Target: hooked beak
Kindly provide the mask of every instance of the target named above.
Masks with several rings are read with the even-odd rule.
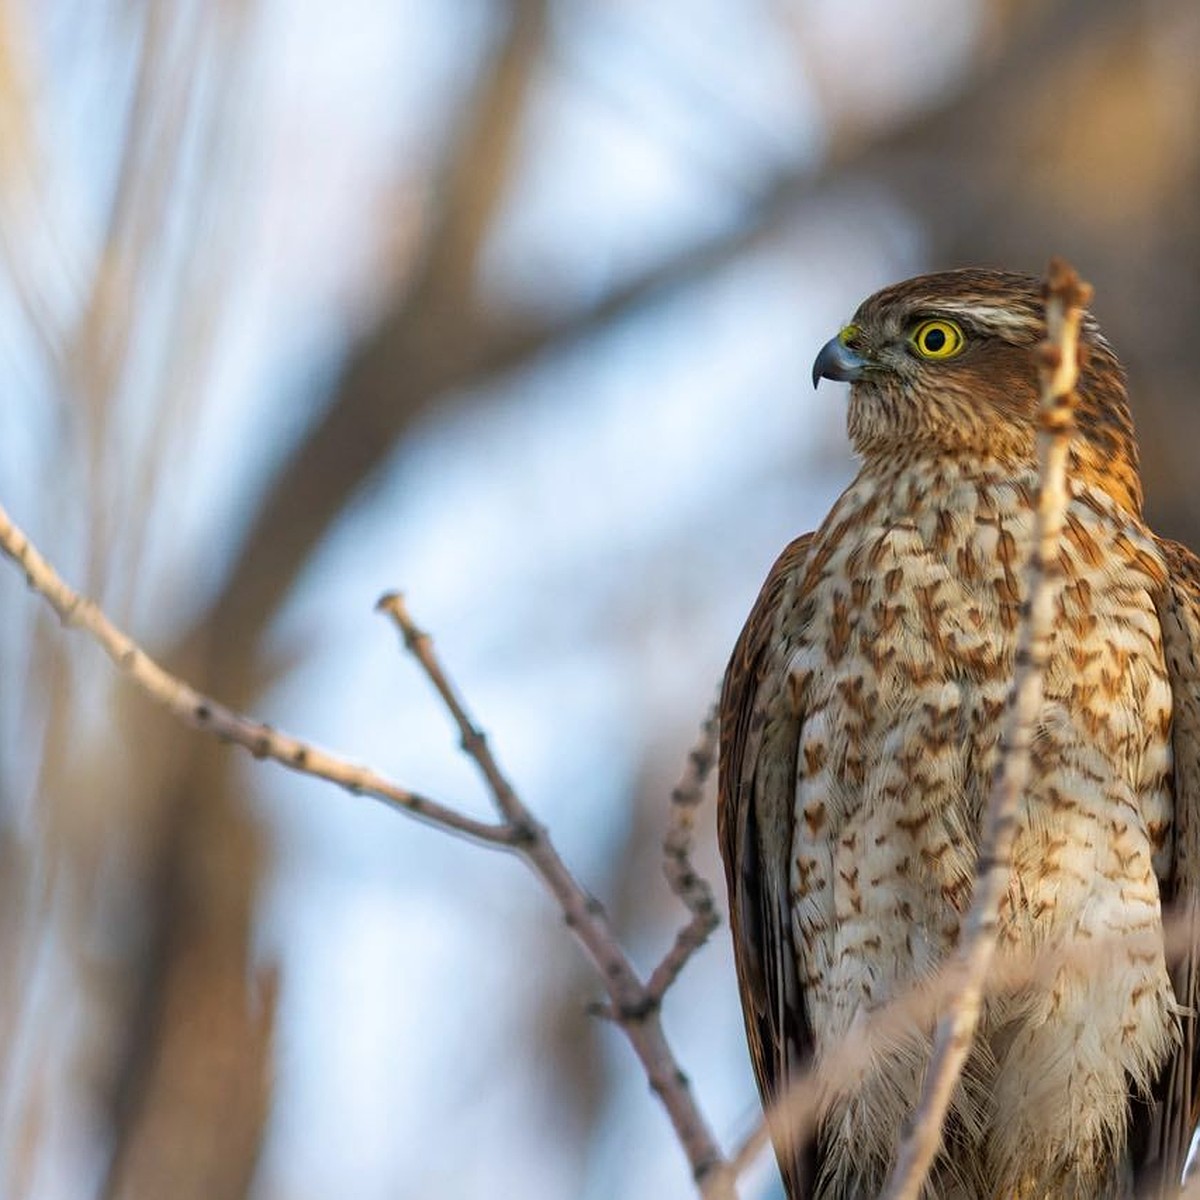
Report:
[[[838,335],[826,343],[819,353],[813,365],[812,378],[815,389],[821,378],[851,382],[858,380],[868,365],[867,361],[843,343]]]

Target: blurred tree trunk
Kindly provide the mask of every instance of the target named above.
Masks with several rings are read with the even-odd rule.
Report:
[[[114,1094],[115,1145],[105,1195],[113,1200],[236,1200],[249,1194],[269,1110],[271,1054],[277,984],[272,968],[253,976],[250,960],[259,884],[265,864],[262,831],[245,804],[242,764],[231,754],[132,701],[126,705],[126,744],[155,747],[130,785],[142,799],[125,799],[130,811],[147,813],[158,834],[146,844],[152,883],[144,908],[153,915],[137,1000],[130,1008],[122,1064]],[[420,277],[353,356],[322,421],[279,473],[260,510],[242,552],[209,613],[165,658],[198,686],[238,709],[254,710],[267,679],[260,648],[266,631],[304,565],[346,503],[393,450],[433,398],[470,373],[481,356],[466,315],[473,311],[476,262],[505,189],[529,86],[543,41],[544,5],[524,0],[512,6],[445,163],[439,208]]]

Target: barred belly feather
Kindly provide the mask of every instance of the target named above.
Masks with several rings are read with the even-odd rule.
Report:
[[[805,582],[810,610],[788,665],[791,700],[803,714],[797,759],[791,871],[791,917],[820,1057],[847,1036],[858,1019],[932,974],[955,942],[974,878],[979,821],[998,756],[999,723],[1011,677],[1036,478],[1009,479],[985,462],[917,462],[859,476],[814,538]],[[1119,1183],[1104,1176],[1126,1129],[1128,1079],[1144,1091],[1175,1035],[1173,999],[1163,953],[1155,856],[1162,856],[1170,828],[1170,692],[1151,593],[1165,575],[1156,545],[1104,495],[1084,491],[1075,496],[1061,564],[1066,580],[1015,852],[1014,882],[1001,920],[1003,945],[1018,956],[1047,951],[1057,966],[1014,994],[992,1000],[953,1109],[959,1153],[938,1194],[959,1183],[972,1195],[1030,1194],[1096,1196]],[[836,1194],[852,1174],[868,1192],[882,1183],[902,1125],[914,1106],[928,1052],[929,1026],[916,1025],[883,1053],[824,1122],[824,1175]]]

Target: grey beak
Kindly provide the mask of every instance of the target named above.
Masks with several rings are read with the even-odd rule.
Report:
[[[824,345],[814,362],[812,376],[814,388],[818,385],[821,378],[851,382],[860,378],[867,364],[866,360],[843,344],[839,337],[835,337]]]

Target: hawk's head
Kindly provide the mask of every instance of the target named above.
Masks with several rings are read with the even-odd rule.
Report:
[[[1035,277],[999,271],[965,269],[920,276],[884,289],[863,302],[848,325],[820,351],[813,369],[814,384],[822,377],[851,382],[848,430],[855,448],[866,458],[924,446],[943,453],[981,452],[1016,465],[1034,462],[1039,384],[1033,349],[1045,338],[1043,287]],[[1133,431],[1126,397],[1124,371],[1091,315],[1086,313],[1081,332],[1084,365],[1079,382],[1077,466],[1131,511],[1140,511],[1141,495]]]

